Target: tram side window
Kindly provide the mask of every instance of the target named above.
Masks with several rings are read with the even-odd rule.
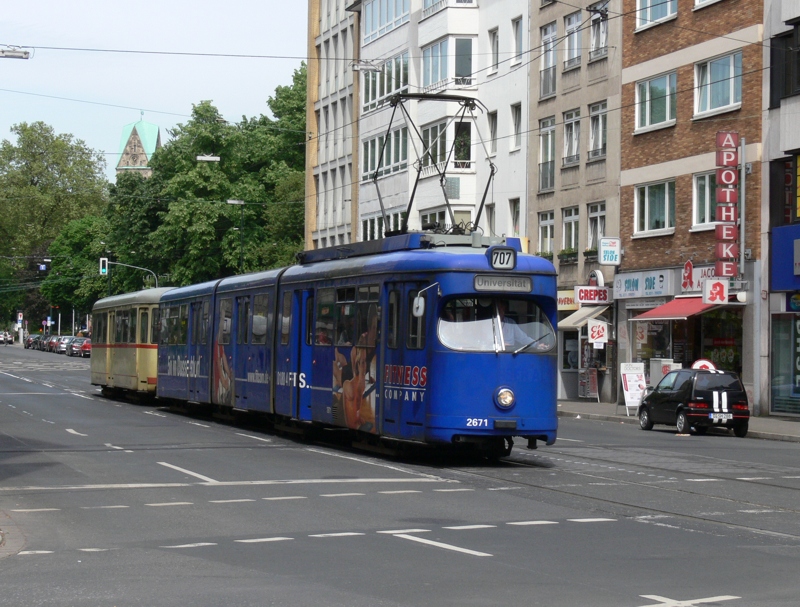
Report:
[[[134,308],[129,311],[129,313],[128,342],[135,344],[137,336],[137,310]]]
[[[336,345],[352,345],[356,337],[355,314],[355,297],[356,291],[354,287],[336,289],[335,323],[336,337],[335,341]]]
[[[142,309],[140,313],[140,336],[139,343],[146,344],[148,343],[148,336],[147,334],[149,326],[148,313],[147,309]]]
[[[162,306],[159,311],[158,333],[159,337],[159,342],[161,345],[165,345],[169,343],[169,308],[165,306]]]
[[[414,300],[420,292],[418,291],[410,291],[408,298],[408,329],[406,345],[408,349],[423,349],[425,346],[425,331],[427,312],[427,297],[425,292],[420,295],[425,302],[425,311],[422,316],[416,318],[413,314]]]
[[[379,308],[378,304],[379,290],[377,285],[359,287],[358,291],[357,308],[357,346],[375,347],[378,340]]]
[[[94,324],[92,337],[96,343],[101,344],[107,343],[106,331],[107,329],[107,314],[105,313],[94,314],[93,320]]]
[[[292,317],[292,292],[285,292],[283,298],[281,317],[281,345],[288,345],[290,340],[290,336]]]
[[[121,309],[116,312],[115,323],[115,332],[114,343],[126,343],[127,341],[129,318],[130,313],[129,310],[122,311]]]
[[[190,321],[191,329],[189,341],[191,345],[197,345],[200,341],[201,327],[202,319],[201,314],[202,306],[202,302],[195,302],[190,305]]]
[[[333,288],[319,289],[316,296],[316,322],[315,345],[331,345],[334,341],[334,321],[335,291]]]
[[[207,344],[208,339],[209,327],[209,318],[210,302],[207,300],[202,303],[202,319],[200,329],[200,344],[204,345]]]
[[[231,298],[225,298],[220,300],[219,309],[219,320],[220,324],[219,339],[219,343],[224,345],[230,343],[232,314],[233,302]]]
[[[188,336],[188,304],[184,304],[179,307],[179,310],[177,343],[181,345],[186,345]]]
[[[399,314],[399,292],[394,290],[389,293],[388,308],[388,327],[387,344],[389,348],[397,348],[398,341],[400,312]]]
[[[254,297],[253,306],[252,331],[252,344],[265,344],[267,339],[267,326],[268,298],[267,294],[259,294]]]
[[[248,342],[250,311],[250,297],[241,297],[237,299],[237,344],[247,344]]]
[[[305,341],[306,345],[312,345],[314,340],[314,326],[313,322],[314,310],[314,296],[310,295],[306,301],[305,328]]]
[[[152,317],[152,321],[150,337],[150,343],[157,344],[160,338],[160,327],[161,313],[159,308],[153,308]]]

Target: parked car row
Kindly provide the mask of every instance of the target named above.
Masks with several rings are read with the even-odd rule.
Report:
[[[25,341],[24,347],[27,349],[37,349],[42,351],[53,352],[70,356],[91,357],[91,339],[83,337],[50,335],[50,336],[37,335],[30,335]]]

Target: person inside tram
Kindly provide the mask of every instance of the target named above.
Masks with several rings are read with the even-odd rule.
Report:
[[[507,350],[515,351],[521,347],[530,346],[534,346],[540,350],[548,350],[554,345],[551,332],[544,326],[540,326],[536,336],[529,335],[519,327],[515,319],[507,315],[509,307],[509,302],[505,299],[497,299],[497,311],[502,327],[504,345]],[[538,325],[542,323],[532,323]]]

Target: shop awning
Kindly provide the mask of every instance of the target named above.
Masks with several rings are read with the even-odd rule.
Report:
[[[598,317],[608,310],[608,306],[584,306],[564,319],[558,322],[558,330],[577,330],[581,328],[591,319]]]
[[[685,298],[676,298],[662,305],[650,310],[631,319],[633,321],[679,320],[685,320],[690,317],[703,313],[717,307],[715,304],[707,304],[703,302],[701,297],[687,297]]]

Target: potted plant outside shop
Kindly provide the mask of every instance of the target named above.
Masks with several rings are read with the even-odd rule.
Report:
[[[561,250],[558,254],[558,258],[561,264],[577,263],[577,251],[572,248],[567,248]]]

